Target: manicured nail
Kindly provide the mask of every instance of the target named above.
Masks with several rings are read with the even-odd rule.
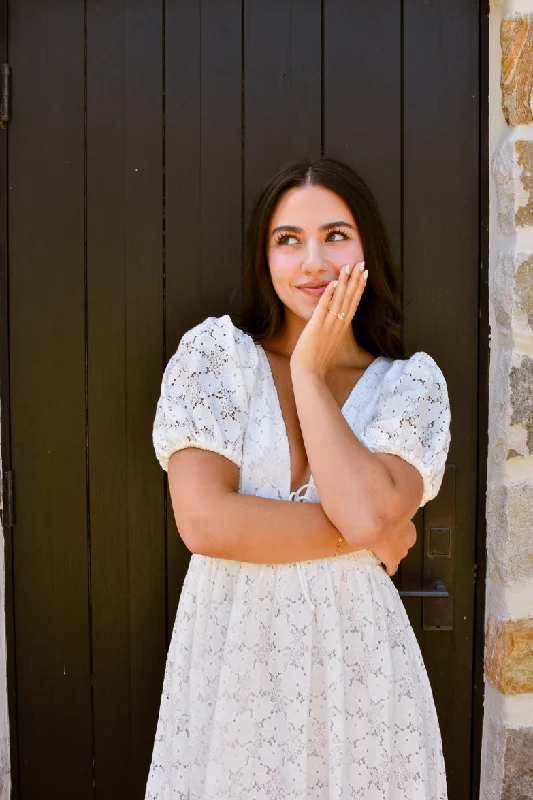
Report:
[[[366,280],[368,276],[368,270],[365,270],[363,274],[363,275],[365,279]]]
[[[346,264],[345,267],[346,274],[348,274],[349,275],[352,269],[352,265],[348,264]]]
[[[337,287],[338,283],[339,282],[335,280],[333,283],[333,286],[334,288]]]
[[[361,273],[364,269],[365,263],[366,262],[362,261],[359,266]]]

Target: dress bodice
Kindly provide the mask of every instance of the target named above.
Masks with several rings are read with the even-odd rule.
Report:
[[[308,484],[292,492],[289,442],[269,361],[263,348],[233,324],[229,316],[208,318],[185,334],[165,370],[153,428],[154,448],[161,466],[167,470],[169,457],[177,450],[193,446],[217,452],[235,462],[240,468],[239,492],[275,499],[321,502],[312,475]],[[354,386],[341,410],[352,431],[370,451],[396,454],[418,469],[424,481],[423,505],[437,494],[441,484],[450,442],[450,409],[445,378],[433,358],[421,350],[407,359],[393,359],[380,355],[366,369]]]

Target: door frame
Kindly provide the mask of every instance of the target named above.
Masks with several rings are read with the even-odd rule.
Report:
[[[475,549],[474,618],[471,759],[471,800],[478,800],[480,792],[484,694],[484,631],[486,588],[486,540],[487,536],[486,505],[487,470],[489,430],[489,363],[490,359],[489,288],[489,179],[490,175],[489,152],[489,30],[490,0],[480,0],[479,9],[479,211],[479,232],[478,367],[478,408],[476,526]]]

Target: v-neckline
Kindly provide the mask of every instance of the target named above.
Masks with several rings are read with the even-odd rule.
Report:
[[[292,480],[292,466],[290,448],[290,444],[286,424],[281,407],[279,395],[269,359],[262,345],[255,341],[256,346],[261,353],[266,367],[267,373],[276,402],[277,410],[288,457],[288,481],[287,492],[288,496],[297,495],[302,488],[315,485],[312,473],[310,475],[308,483],[304,484],[293,491],[291,488]],[[345,411],[352,402],[357,389],[366,376],[369,371],[377,361],[385,358],[385,356],[377,356],[365,369],[362,374],[352,387],[351,391],[340,409],[343,416],[345,416]]]

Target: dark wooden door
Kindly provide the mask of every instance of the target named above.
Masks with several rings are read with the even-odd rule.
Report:
[[[163,369],[184,331],[206,317],[236,309],[241,270],[243,225],[260,183],[290,158],[323,152],[347,159],[368,179],[382,207],[405,277],[406,353],[424,349],[435,358],[447,378],[452,410],[452,439],[449,462],[455,469],[453,630],[423,630],[422,599],[404,599],[423,651],[441,720],[451,799],[464,800],[470,795],[473,696],[474,566],[478,461],[478,388],[480,155],[480,7],[474,0],[360,0],[171,0],[156,4],[143,0],[17,0],[9,6],[9,62],[12,68],[12,119],[8,127],[9,264],[8,277],[9,347],[8,351],[10,415],[3,418],[4,469],[11,468],[15,481],[15,521],[8,538],[13,587],[8,602],[13,624],[9,644],[14,797],[24,800],[132,800],[143,797],[156,723],[166,651],[189,555],[176,532],[163,474],[152,452],[151,429]],[[421,587],[424,531],[430,517],[418,513],[419,544],[402,567],[399,588]]]

